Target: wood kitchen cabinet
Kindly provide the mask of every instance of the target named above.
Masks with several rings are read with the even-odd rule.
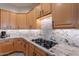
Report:
[[[43,16],[51,13],[52,9],[52,4],[50,3],[41,3],[42,15]]]
[[[41,4],[37,5],[34,9],[35,11],[35,15],[36,19],[40,18],[42,14]]]
[[[34,10],[30,11],[31,15],[30,18],[31,16],[29,23],[30,23],[30,27],[32,28],[29,29],[36,29],[36,21],[35,10],[33,9]]]
[[[28,50],[29,56],[47,56],[48,54],[42,50],[33,45],[34,44],[29,43],[29,47]]]
[[[42,50],[36,47],[35,48],[34,52],[35,56],[47,56],[48,54]]]
[[[40,18],[36,20],[36,27],[37,29],[41,29],[41,19]]]
[[[29,48],[28,50],[29,46],[29,44],[26,40],[25,44],[26,42],[25,46],[26,44],[25,51],[25,55],[28,56],[29,54]]]
[[[17,29],[16,18],[16,13],[10,12],[10,29]]]
[[[53,7],[52,11],[53,9],[52,14],[52,18],[54,21],[54,28],[75,28],[76,20],[74,18],[75,14],[74,16],[74,10],[75,12],[74,7],[75,7],[74,4],[70,3],[63,3],[61,4],[52,4],[52,9]]]
[[[31,16],[30,13],[27,13],[26,16],[27,18],[26,19],[27,29],[30,29],[30,22],[29,24],[30,16]]]
[[[10,53],[14,51],[13,46],[13,41],[11,40],[7,40],[3,42],[0,42],[0,55],[4,55]]]
[[[26,21],[26,14],[24,13],[18,13],[17,12],[16,17],[17,29],[26,29],[27,28]]]
[[[9,29],[11,27],[9,25],[10,15],[9,11],[2,9],[1,10],[1,29]]]
[[[26,45],[22,38],[16,38],[14,41],[14,50],[17,51],[25,52],[25,49]]]
[[[41,17],[51,13],[52,9],[52,4],[50,3],[41,3],[33,9],[35,9],[36,20],[37,19]]]
[[[77,15],[76,13],[77,24],[76,22],[77,26],[76,28],[78,28],[79,30],[79,4],[77,2],[76,7],[76,11]]]
[[[34,56],[35,55],[34,52],[34,45],[30,43],[29,42],[28,53],[29,56]]]
[[[35,10],[34,9],[30,11],[27,15],[27,24],[29,29],[36,29],[36,21]]]

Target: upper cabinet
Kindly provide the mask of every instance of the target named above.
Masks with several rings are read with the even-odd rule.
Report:
[[[52,9],[52,4],[50,3],[41,3],[41,7],[42,11],[41,12],[42,14],[41,15],[43,16],[48,14],[51,13]]]
[[[27,29],[26,20],[26,14],[24,13],[17,13],[16,15],[16,19],[17,29]]]
[[[10,18],[10,14],[9,11],[7,11],[3,9],[1,9],[1,29],[9,29],[10,27],[9,22]]]
[[[40,29],[41,25],[40,22],[41,18],[50,14],[52,14],[52,18],[53,22],[52,21],[53,25],[51,26],[55,29],[64,29],[75,28],[79,28],[79,16],[78,18],[79,14],[79,10],[78,12],[79,8],[79,4],[75,3],[40,3],[27,13],[15,13],[2,9],[0,9],[0,16],[1,14],[0,19],[0,28],[3,29]]]
[[[42,13],[41,4],[40,4],[34,8],[35,12],[36,19],[41,17]]]
[[[70,3],[69,4],[67,3],[64,3],[60,4],[52,4],[52,17],[54,21],[54,28],[57,28],[55,29],[60,28],[64,28],[62,29],[67,28],[75,28],[76,21],[74,11],[75,13],[75,9],[73,8],[75,8],[74,4]]]
[[[34,9],[32,10],[26,15],[27,17],[27,21],[28,29],[36,29],[36,19],[35,10]]]
[[[16,18],[16,14],[12,12],[10,12],[10,22],[9,20],[10,24],[10,29],[17,29]]]
[[[52,9],[52,4],[50,3],[42,3],[40,4],[34,8],[35,12],[36,18],[39,18],[51,13]]]

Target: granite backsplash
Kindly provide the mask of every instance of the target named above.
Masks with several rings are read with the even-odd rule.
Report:
[[[67,44],[73,46],[79,47],[79,30],[77,29],[55,29],[54,31],[53,29],[51,33],[53,34],[51,35],[52,37],[52,39],[56,40],[57,43],[62,44],[62,43]],[[42,37],[42,31],[40,30],[4,30],[6,31],[8,35],[13,36],[17,37],[16,36],[22,37],[20,36],[24,36],[28,38],[34,39],[35,38]],[[1,29],[0,32],[2,31]],[[48,34],[47,33],[47,35],[48,35]],[[50,38],[51,38],[51,37],[50,37]]]

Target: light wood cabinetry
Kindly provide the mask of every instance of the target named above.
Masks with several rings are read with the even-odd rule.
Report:
[[[34,9],[32,10],[26,15],[27,17],[27,24],[29,29],[36,29],[36,21],[35,10]]]
[[[26,40],[22,38],[12,38],[14,39],[9,39],[4,41],[0,41],[0,55],[8,55],[13,52],[23,52],[25,54],[23,55],[30,56],[47,56],[48,54],[34,45],[30,42],[29,42]]]
[[[29,53],[29,48],[28,50],[29,46],[29,42],[26,41],[25,44],[26,45],[25,50],[25,55],[27,55],[28,57]]]
[[[33,45],[34,44],[29,43],[29,47],[28,50],[29,56],[47,56],[48,54],[42,50]]]
[[[18,39],[14,40],[14,47],[15,51],[20,51],[25,52],[25,46],[26,48],[25,42],[21,39],[23,38],[16,38]]]
[[[30,42],[29,45],[29,46],[28,50],[29,48],[28,53],[29,56],[33,56],[34,54],[34,44],[33,46]]]
[[[41,19],[40,18],[36,20],[36,27],[37,29],[41,29]]]
[[[17,29],[16,18],[16,14],[12,12],[10,12],[10,29]]]
[[[36,29],[36,18],[35,11],[34,8],[31,12],[31,17],[32,15],[31,19],[30,23],[31,21],[31,27],[32,29]]]
[[[77,24],[76,22],[78,30],[79,28],[79,3],[77,3],[76,6],[76,11],[77,15],[76,13]]]
[[[40,29],[39,25],[37,24],[37,20],[40,18],[49,14],[52,14],[52,18],[54,21],[54,28],[56,29],[60,28],[58,29],[63,29],[68,28],[66,29],[73,28],[79,28],[78,13],[79,15],[78,11],[79,7],[78,9],[78,4],[73,3],[75,4],[71,3],[56,3],[58,4],[54,3],[40,3],[27,13],[15,13],[2,9],[0,9],[0,16],[1,14],[0,19],[0,28],[3,29]]]
[[[50,3],[42,3],[40,4],[34,8],[35,12],[36,18],[37,19],[41,17],[51,13],[52,9],[52,4]]]
[[[35,15],[36,19],[41,17],[42,12],[40,11],[42,11],[41,6],[41,4],[40,4],[34,8],[35,12]]]
[[[50,3],[41,3],[42,15],[43,16],[51,13],[52,9],[52,4]]]
[[[29,12],[28,14],[26,14],[27,19],[26,17],[27,24],[27,28],[30,29],[30,23],[29,25],[30,16],[31,16]]]
[[[5,40],[7,41],[0,42],[0,55],[4,55],[12,52],[13,50],[13,41],[11,40]]]
[[[54,28],[75,28],[76,20],[74,19],[74,12],[75,11],[74,8],[75,7],[74,4],[73,4],[72,3],[70,4],[70,3],[63,3],[63,4],[53,4],[52,6],[53,6],[52,8],[53,8],[52,10],[54,11],[52,11],[52,16],[54,21]],[[54,8],[54,6],[56,7]],[[54,9],[54,10],[53,9]]]
[[[9,23],[10,17],[9,19],[10,15],[9,11],[7,11],[3,9],[1,9],[1,29],[9,29],[10,28]]]
[[[26,14],[24,13],[17,13],[16,16],[16,22],[19,30],[20,29],[26,29],[27,28],[26,21]]]
[[[47,56],[48,54],[42,50],[36,47],[35,46],[35,51],[34,52],[35,56]]]

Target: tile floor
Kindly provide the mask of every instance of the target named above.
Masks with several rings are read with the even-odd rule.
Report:
[[[24,53],[14,53],[9,55],[7,56],[24,56]]]

